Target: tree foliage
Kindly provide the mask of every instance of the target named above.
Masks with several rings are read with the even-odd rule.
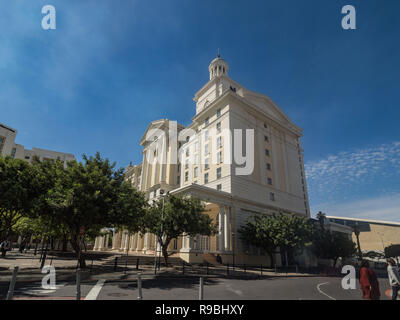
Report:
[[[400,257],[400,244],[392,244],[387,247],[386,247],[384,251],[386,259],[387,258],[395,258]]]
[[[341,233],[328,231],[321,229],[315,231],[312,249],[313,253],[319,258],[326,259],[332,259],[335,267],[337,261],[339,257],[344,258],[350,257],[356,253],[356,246],[354,242],[345,235]]]
[[[164,201],[164,210],[163,207],[163,200],[161,199],[155,202],[148,210],[143,220],[142,233],[148,232],[156,235],[157,239],[162,251],[166,265],[168,261],[168,246],[172,239],[174,239],[184,234],[191,236],[201,235],[205,235],[209,236],[216,233],[216,227],[209,216],[203,213],[204,207],[199,199],[187,197],[169,196]]]
[[[313,230],[313,225],[304,217],[291,214],[289,215],[281,213],[278,215],[269,215],[261,214],[251,217],[239,230],[240,238],[249,244],[263,249],[270,257],[271,266],[274,266],[274,254],[278,252],[278,248],[281,253],[297,253],[302,252],[307,243],[308,243],[312,240]]]

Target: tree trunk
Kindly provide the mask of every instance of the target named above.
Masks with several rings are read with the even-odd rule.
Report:
[[[270,258],[270,260],[271,268],[274,268],[275,267],[274,254],[270,252],[268,252],[268,254]]]
[[[72,236],[70,242],[72,247],[76,254],[78,259],[78,263],[81,269],[85,269],[86,267],[85,257],[84,256],[81,251],[80,246],[79,238],[76,236]]]
[[[66,252],[68,248],[68,240],[66,235],[63,236],[62,245],[62,252]]]
[[[163,245],[162,248],[163,256],[165,261],[165,265],[167,268],[168,264],[168,253],[167,248],[168,250],[168,243],[167,245]]]

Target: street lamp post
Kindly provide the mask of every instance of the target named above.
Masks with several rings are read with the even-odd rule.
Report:
[[[164,196],[164,190],[162,189],[160,189],[160,194],[162,198],[162,203],[161,222],[161,241],[158,241],[158,245],[157,244],[156,246],[156,255],[155,268],[155,272],[156,274],[157,264],[157,251],[158,253],[158,267],[160,270],[160,260],[162,247],[163,233],[163,228],[164,212],[165,200],[165,196],[168,196],[169,192],[169,190]],[[158,251],[157,249],[158,249],[157,247],[159,246],[160,247]]]
[[[362,260],[362,253],[361,251],[359,238],[360,232],[359,227],[357,221],[354,226],[354,232],[356,236],[357,241],[358,251],[359,259]]]
[[[235,269],[235,232],[232,232],[232,262],[233,272]]]

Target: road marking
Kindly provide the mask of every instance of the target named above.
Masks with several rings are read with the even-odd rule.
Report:
[[[329,282],[325,282],[325,283],[318,284],[317,286],[317,290],[322,294],[333,300],[337,300],[336,299],[330,296],[324,292],[320,289],[320,286],[327,284],[329,284]]]
[[[67,285],[69,283],[63,283],[56,285],[56,289],[45,289],[41,288],[41,284],[39,288],[37,287],[25,287],[15,290],[15,295],[39,295],[50,294],[56,292],[56,290],[61,288]]]
[[[85,300],[96,300],[106,280],[102,279],[97,282],[97,283],[91,290],[86,297]]]
[[[243,296],[243,294],[241,290],[237,290],[233,289],[231,285],[229,284],[227,284],[225,285],[228,290],[238,295],[239,296]]]

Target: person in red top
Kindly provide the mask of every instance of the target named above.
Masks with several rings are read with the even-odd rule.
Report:
[[[372,300],[378,300],[380,299],[380,295],[379,282],[378,282],[376,274],[369,268],[369,262],[367,261],[363,261],[361,265],[360,272],[360,283],[363,296],[363,299]]]

